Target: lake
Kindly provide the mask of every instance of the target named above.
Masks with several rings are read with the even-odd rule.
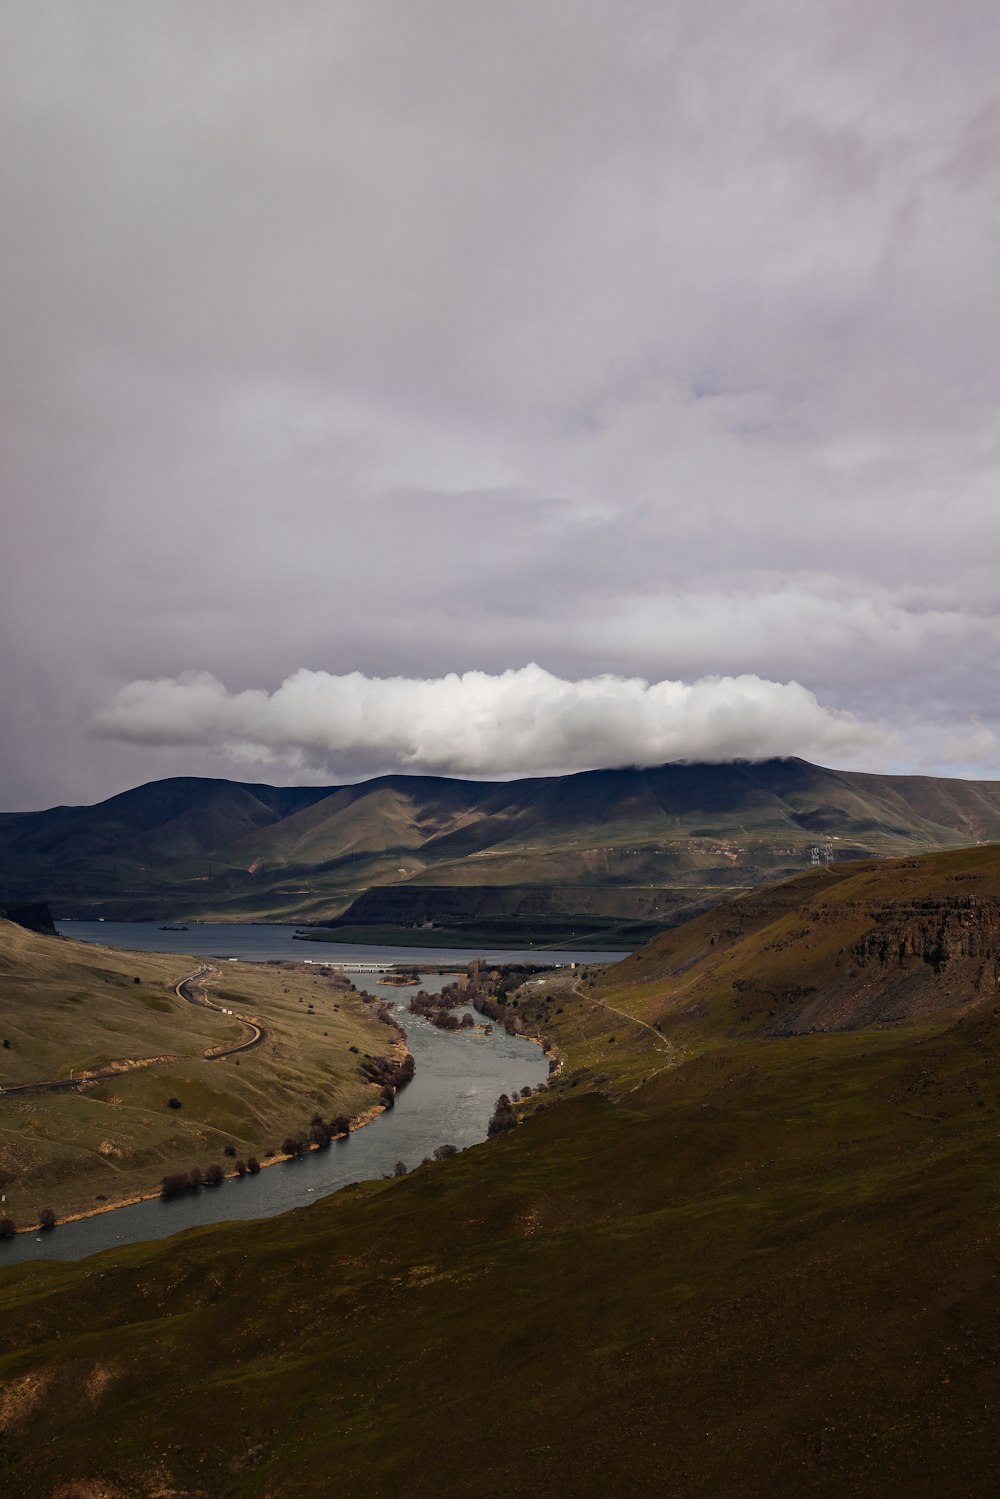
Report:
[[[543,964],[589,963],[606,964],[629,956],[621,952],[599,952],[538,947],[514,951],[505,950],[410,947],[300,941],[294,937],[295,927],[280,924],[190,923],[188,931],[163,931],[155,922],[81,921],[57,921],[57,930],[68,937],[133,950],[177,952],[199,956],[235,956],[249,961],[286,960],[334,963],[372,962],[464,966],[477,957],[496,964],[529,962]]]

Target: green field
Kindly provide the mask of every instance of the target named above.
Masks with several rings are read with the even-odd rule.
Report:
[[[592,951],[629,952],[655,932],[653,927],[635,923],[627,923],[628,936],[621,933],[622,923],[609,923],[580,930],[567,928],[564,923],[526,923],[519,925],[509,922],[487,926],[473,922],[459,927],[407,928],[375,923],[362,926],[345,923],[334,928],[320,928],[301,939],[310,942],[464,949],[476,948],[519,951],[534,946],[543,951],[576,948]]]

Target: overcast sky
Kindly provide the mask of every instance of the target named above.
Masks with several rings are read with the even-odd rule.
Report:
[[[9,0],[0,10],[0,454],[3,504],[1,805],[9,810],[97,798],[168,773],[337,782],[395,768],[494,776],[676,758],[793,753],[835,765],[1000,778],[1000,464],[1000,11],[993,0],[499,0],[169,0]]]

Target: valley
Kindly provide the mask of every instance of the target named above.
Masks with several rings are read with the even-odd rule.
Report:
[[[516,1129],[396,1180],[364,1182],[308,1209],[258,1224],[217,1226],[167,1244],[134,1245],[76,1265],[16,1266],[0,1279],[0,1370],[8,1396],[2,1471],[8,1486],[48,1496],[69,1483],[102,1485],[107,1494],[195,1493],[246,1496],[400,1494],[412,1480],[454,1499],[469,1493],[470,1474],[489,1472],[491,1491],[520,1496],[620,1492],[698,1499],[790,1493],[918,1496],[987,1492],[992,1482],[998,1269],[995,1158],[1000,1119],[1000,850],[987,847],[824,868],[738,897],[663,935],[607,970],[537,978],[500,1000],[528,1026],[552,1035],[566,1063],[544,1091],[517,1105]]]

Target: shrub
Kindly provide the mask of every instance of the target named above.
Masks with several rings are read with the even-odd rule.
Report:
[[[57,1220],[56,1214],[53,1208],[49,1207],[45,1207],[39,1211],[39,1221],[40,1227],[44,1230],[52,1230],[56,1226]]]
[[[236,1147],[231,1143],[227,1143],[224,1147],[224,1154],[228,1157],[235,1157],[236,1153]]]
[[[190,1171],[165,1175],[161,1182],[161,1196],[166,1199],[180,1195],[187,1191],[194,1191],[201,1183],[201,1173],[198,1167]]]
[[[435,1160],[440,1160],[448,1158],[458,1153],[458,1149],[453,1143],[444,1143],[436,1147],[433,1153]]]
[[[16,1226],[13,1220],[9,1217],[0,1218],[0,1240],[12,1239],[16,1233]]]
[[[237,1160],[234,1170],[237,1177],[241,1178],[245,1176],[247,1172],[247,1164],[242,1160]]]
[[[261,1167],[260,1162],[256,1156],[250,1156],[247,1162],[247,1170],[248,1174],[253,1175],[259,1174]]]
[[[400,1177],[407,1174],[407,1168],[404,1162],[400,1160],[396,1164],[393,1171],[393,1175],[396,1177]]]
[[[224,1180],[224,1174],[222,1168],[218,1163],[212,1163],[206,1170],[204,1174],[204,1185],[209,1186],[217,1186]]]
[[[167,1107],[176,1110],[180,1109],[182,1105],[180,1100],[174,1096],[171,1096],[167,1101]]]
[[[492,1137],[516,1128],[517,1120],[510,1098],[505,1094],[501,1094],[497,1101],[494,1113],[488,1125],[488,1136]]]

